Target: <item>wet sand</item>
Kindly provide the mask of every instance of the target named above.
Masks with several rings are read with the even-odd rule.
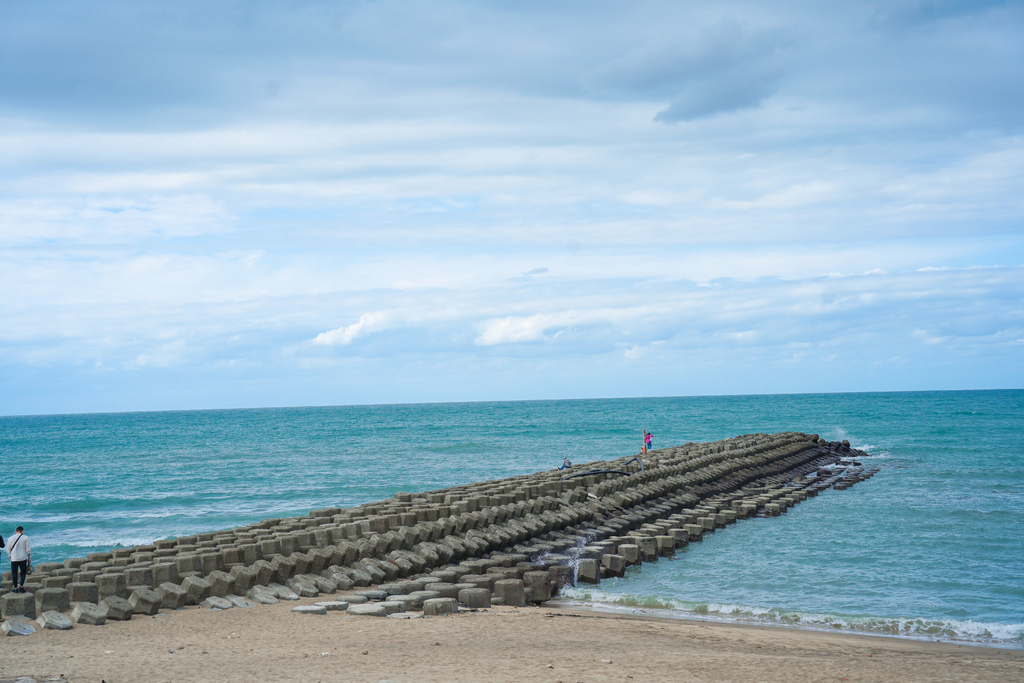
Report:
[[[340,611],[318,616],[291,613],[292,607],[317,601],[309,600],[225,611],[190,608],[98,626],[76,625],[72,631],[38,631],[32,636],[0,638],[0,679],[26,675],[63,675],[72,683],[287,681],[397,681],[563,681],[860,681],[1024,681],[1024,651],[878,637],[600,613],[558,606],[494,609],[409,620],[350,616]]]

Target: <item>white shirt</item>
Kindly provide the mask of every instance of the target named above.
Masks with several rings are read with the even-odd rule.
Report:
[[[24,561],[28,559],[30,551],[29,539],[23,534],[16,534],[15,536],[8,539],[6,544],[6,548],[11,562],[15,562]]]

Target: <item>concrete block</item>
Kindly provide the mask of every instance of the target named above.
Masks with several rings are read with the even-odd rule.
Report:
[[[246,592],[246,597],[255,602],[261,604],[276,604],[278,601],[276,592],[266,586],[256,585]]]
[[[607,576],[620,577],[624,576],[627,566],[629,566],[629,561],[624,555],[608,553],[601,556],[602,570],[602,575]]]
[[[124,570],[125,579],[128,586],[143,586],[152,588],[154,584],[154,575],[151,567],[134,567],[130,566]]]
[[[95,582],[99,589],[99,594],[101,601],[106,598],[111,597],[126,598],[127,593],[126,589],[127,585],[125,577],[123,573],[117,572],[118,573],[101,574],[96,577]]]
[[[197,605],[210,596],[212,591],[212,587],[210,583],[201,577],[191,576],[183,580],[181,585],[185,590],[188,596],[188,600],[189,604]]]
[[[234,608],[234,603],[226,598],[218,596],[212,596],[202,601],[201,606],[208,609],[223,610]]]
[[[29,621],[19,618],[15,618],[5,621],[0,625],[0,633],[4,636],[28,636],[35,632],[35,628]]]
[[[46,611],[41,614],[37,621],[41,628],[45,629],[60,630],[68,630],[73,628],[73,621],[67,616],[57,611]]]
[[[178,577],[177,566],[171,562],[160,562],[151,566],[152,576],[152,585],[157,586],[165,582],[178,582]]]
[[[267,560],[258,560],[250,567],[254,572],[254,585],[258,585],[265,586],[273,581],[274,573],[272,566]]]
[[[616,554],[622,557],[629,566],[639,564],[641,560],[641,550],[639,545],[635,543],[624,543],[618,545]]]
[[[459,602],[471,609],[482,608],[488,608],[491,606],[490,591],[485,588],[473,587],[475,588],[466,588],[459,591]]]
[[[161,595],[152,589],[143,586],[135,589],[132,593],[129,598],[134,614],[146,615],[151,616],[158,613],[161,607],[162,601]]]
[[[596,584],[600,582],[600,565],[597,559],[582,559],[577,562],[576,573],[576,580],[583,583]]]
[[[64,612],[70,610],[69,590],[62,588],[43,588],[36,591],[35,595],[36,609],[37,615],[49,611]]]
[[[168,582],[164,582],[155,589],[161,600],[161,608],[172,609],[179,609],[188,605],[188,595],[186,589],[176,583]]]
[[[275,583],[270,583],[267,587],[273,591],[278,599],[283,600],[299,600],[299,595],[286,586]]]
[[[670,535],[657,535],[655,539],[657,546],[657,552],[659,556],[670,556],[674,555],[675,551],[676,542],[674,537]]]
[[[524,606],[525,602],[525,593],[524,582],[520,579],[500,579],[494,582],[493,594],[496,598],[500,598],[504,605],[517,607]]]
[[[658,544],[654,537],[643,537],[641,538],[637,538],[637,544],[640,548],[640,559],[645,562],[655,562],[658,558]]]
[[[548,571],[552,587],[552,592],[555,593],[559,590],[566,587],[570,587],[574,584],[575,574],[573,567],[564,565],[551,566]]]
[[[328,611],[345,611],[348,609],[349,603],[345,601],[325,601],[316,603],[317,605],[322,606]]]
[[[371,616],[382,617],[386,616],[386,608],[382,607],[382,603],[375,603],[371,604],[351,605],[348,608],[347,613],[351,615],[362,616]]]
[[[190,572],[197,572],[201,571],[202,565],[198,555],[194,553],[182,553],[174,557],[174,563],[176,567],[176,571],[180,575]]]
[[[235,586],[232,593],[243,594],[251,588],[255,584],[256,574],[252,568],[243,566],[236,566],[231,568],[229,574],[235,579]]]
[[[87,602],[94,603],[98,603],[100,599],[98,586],[93,582],[72,582],[67,585],[66,589],[68,590],[70,603]]]
[[[236,580],[234,576],[222,570],[214,570],[208,574],[205,578],[211,587],[210,595],[220,597],[235,593]]]
[[[234,607],[247,608],[255,607],[257,603],[239,595],[229,595],[225,598],[231,602]]]
[[[408,596],[395,596],[378,604],[383,607],[385,612],[385,617],[393,614],[405,612],[407,608],[411,608],[406,601],[399,601],[398,597],[405,598]]]
[[[293,607],[291,611],[299,614],[316,615],[326,615],[327,611],[326,607],[319,605],[304,605],[302,606]]]
[[[440,597],[444,597],[456,599],[458,598],[458,592],[462,589],[457,587],[457,584],[444,582],[440,582],[431,584],[431,589],[439,593]]]
[[[440,598],[435,598],[424,601],[423,606],[423,612],[425,616],[435,616],[458,612],[458,607],[457,600],[453,598],[442,597]]]
[[[294,577],[289,579],[286,583],[287,588],[289,588],[301,597],[315,597],[319,596],[319,591],[313,583],[306,579],[299,577]]]
[[[74,623],[92,625],[104,625],[106,618],[105,611],[96,604],[87,602],[81,602],[76,604],[71,613],[71,618]]]
[[[34,595],[30,593],[8,593],[0,597],[0,615],[5,620],[17,617],[23,617],[30,620],[36,619],[36,603]]]
[[[132,604],[126,599],[116,596],[110,596],[101,600],[99,607],[103,610],[107,620],[116,621],[126,621],[132,619],[133,609]]]

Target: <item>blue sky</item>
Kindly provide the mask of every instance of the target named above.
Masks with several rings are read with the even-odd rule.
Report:
[[[539,398],[1023,387],[1024,367],[1024,2],[502,2],[0,2],[0,414]]]

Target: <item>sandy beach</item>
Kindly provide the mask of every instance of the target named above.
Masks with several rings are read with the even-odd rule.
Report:
[[[645,681],[892,681],[897,680],[1024,681],[1024,651],[878,637],[600,613],[555,606],[516,608],[507,607],[411,620],[351,616],[339,611],[316,617],[291,612],[292,607],[317,601],[307,599],[245,609],[218,611],[194,607],[98,626],[77,625],[72,631],[37,631],[34,635],[0,640],[0,679],[29,675],[63,675],[71,683],[246,681],[544,681],[548,682]]]

